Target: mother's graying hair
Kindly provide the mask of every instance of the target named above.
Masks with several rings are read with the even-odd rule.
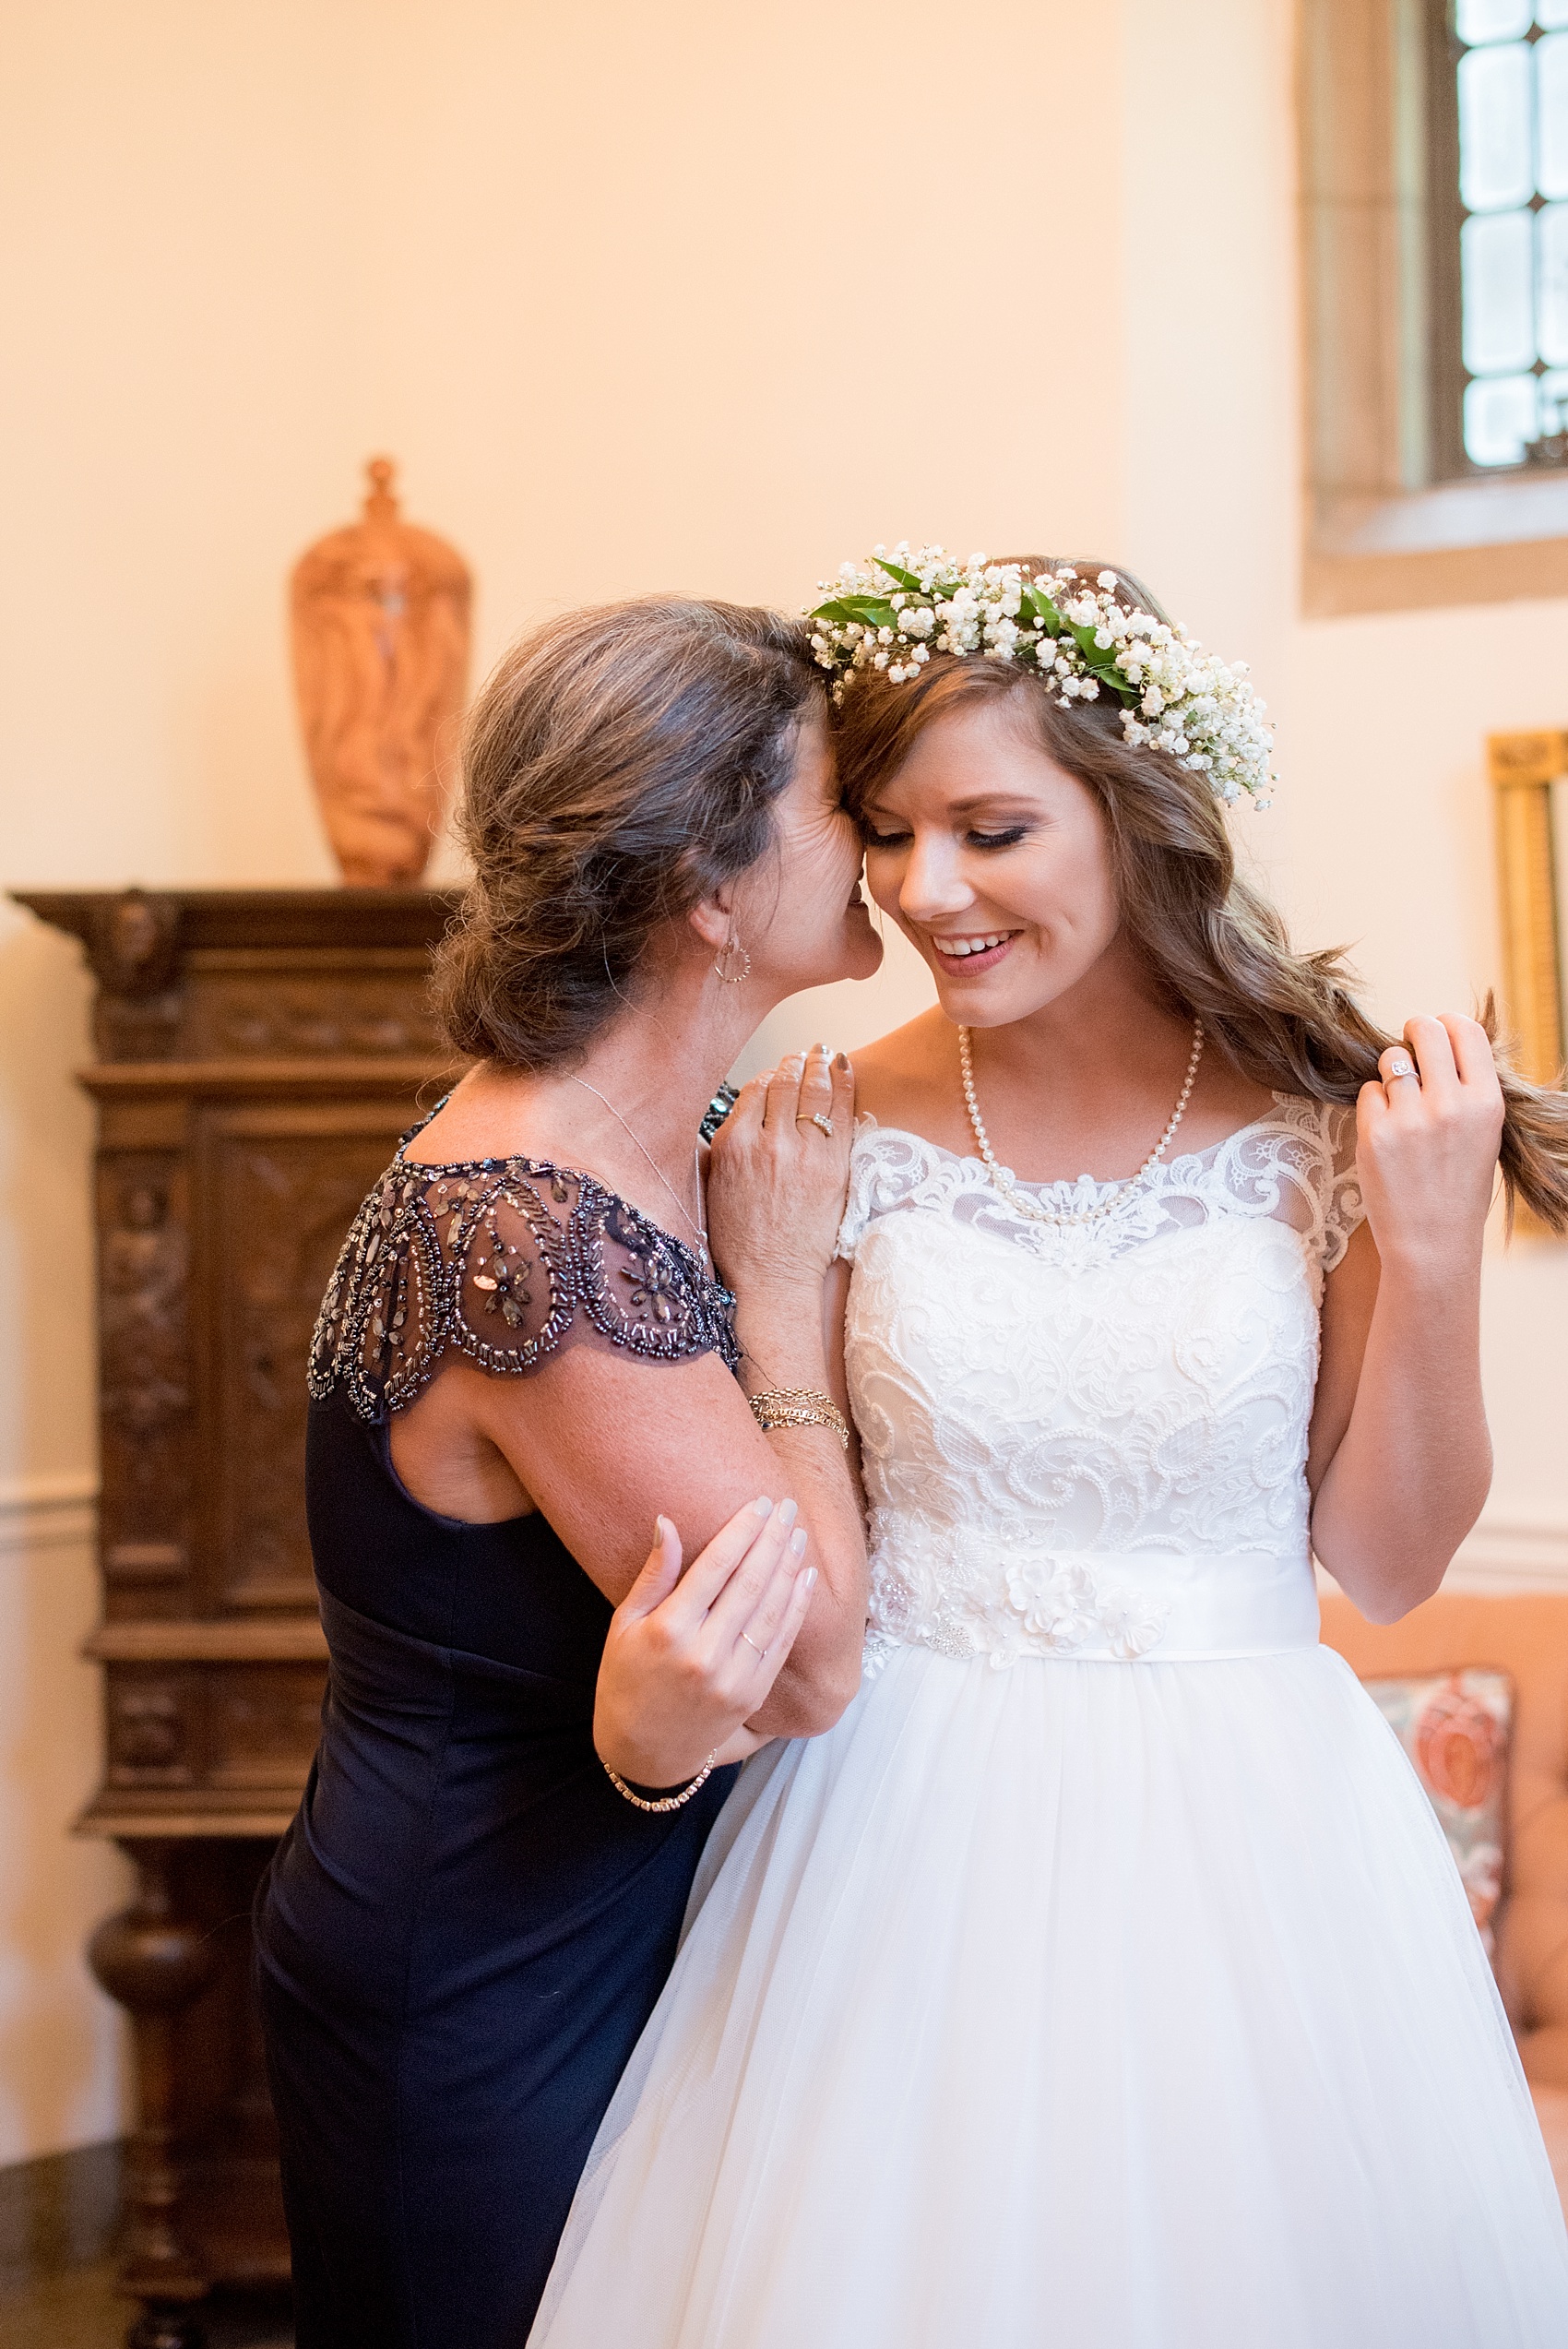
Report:
[[[1163,754],[1126,743],[1117,706],[1107,699],[1066,705],[1048,695],[1031,672],[991,657],[935,654],[914,679],[894,686],[873,669],[858,672],[835,719],[839,778],[849,810],[861,818],[875,790],[902,764],[926,726],[957,708],[1013,698],[1050,756],[1094,793],[1105,817],[1125,926],[1166,1000],[1184,1017],[1201,1016],[1209,1036],[1234,1066],[1262,1086],[1319,1101],[1352,1103],[1392,1039],[1360,1009],[1342,950],[1296,954],[1278,912],[1238,872],[1220,805],[1204,777]],[[1520,1200],[1555,1232],[1568,1232],[1568,1093],[1529,1084],[1504,1065],[1499,1067],[1506,1108],[1500,1159],[1510,1207]],[[1123,599],[1158,610],[1123,572]],[[1490,996],[1480,1016],[1490,1036],[1497,1026]],[[1057,566],[1039,557],[1016,557],[1032,570]],[[1091,578],[1102,566],[1084,561],[1077,567]]]
[[[653,598],[566,614],[538,629],[506,654],[481,691],[466,727],[459,832],[476,867],[462,910],[435,959],[435,998],[448,1038],[458,1053],[535,1071],[571,1061],[625,1001],[629,984],[654,934],[756,863],[774,840],[773,806],[790,781],[798,720],[826,698],[803,630],[767,610],[673,598]]]

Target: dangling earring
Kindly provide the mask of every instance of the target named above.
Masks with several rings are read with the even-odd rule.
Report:
[[[750,974],[752,965],[749,952],[732,933],[721,948],[713,964],[714,971],[723,984],[737,985],[744,983]],[[741,957],[742,967],[733,972],[728,966],[732,954]]]

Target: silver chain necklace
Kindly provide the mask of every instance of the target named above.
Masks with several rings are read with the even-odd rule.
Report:
[[[1205,1043],[1205,1031],[1201,1019],[1194,1019],[1193,1045],[1183,1081],[1171,1116],[1158,1144],[1136,1171],[1093,1208],[1069,1213],[1054,1211],[1025,1194],[997,1161],[981,1118],[975,1091],[969,1029],[958,1028],[960,1071],[968,1115],[977,1146],[993,1184],[1021,1213],[1034,1221],[1057,1225],[1081,1225],[1101,1221],[1148,1176],[1161,1160],[1182,1118],[1192,1092]]]
[[[588,1081],[574,1076],[570,1079],[594,1095],[618,1122],[662,1184],[691,1230],[696,1234],[703,1258],[711,1270],[712,1263],[706,1221],[694,1219],[660,1166],[614,1104]],[[702,1196],[700,1147],[694,1144],[694,1178],[700,1216]]]

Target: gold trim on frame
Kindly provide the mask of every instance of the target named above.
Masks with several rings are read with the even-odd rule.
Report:
[[[1491,734],[1488,739],[1489,762],[1496,801],[1506,1011],[1516,1040],[1519,1071],[1537,1083],[1555,1084],[1562,1075],[1563,1057],[1562,985],[1552,819],[1552,786],[1568,777],[1568,729]]]

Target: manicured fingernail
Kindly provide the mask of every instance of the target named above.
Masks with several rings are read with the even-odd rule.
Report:
[[[656,1517],[651,1548],[658,1550],[662,1548],[665,1538],[665,1521],[661,1516]]]
[[[778,1515],[780,1523],[787,1526],[793,1524],[798,1513],[798,1506],[792,1498],[787,1498],[779,1505]]]
[[[835,1055],[834,1067],[841,1072],[848,1072],[849,1066],[849,1062],[846,1054],[841,1051]]]
[[[802,1578],[804,1587],[809,1591],[814,1584],[817,1579],[818,1570],[814,1566],[805,1569]]]
[[[757,1498],[752,1506],[755,1513],[765,1520],[772,1514],[773,1505],[771,1498],[765,1496]]]
[[[805,1528],[797,1527],[791,1534],[789,1546],[796,1556],[803,1556],[808,1544],[808,1536]]]

